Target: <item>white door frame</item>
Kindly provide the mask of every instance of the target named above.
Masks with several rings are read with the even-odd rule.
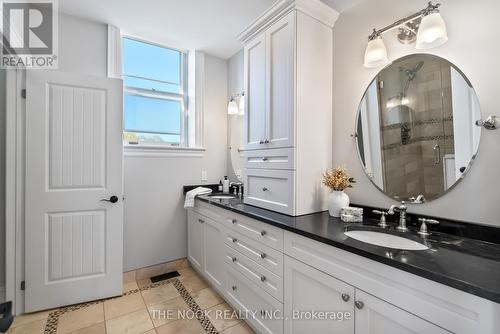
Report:
[[[25,101],[20,94],[25,85],[25,72],[21,70],[7,70],[6,77],[6,196],[6,210],[5,214],[6,228],[6,250],[5,255],[6,271],[6,300],[12,300],[14,314],[24,313],[24,292],[20,290],[21,283],[24,279],[24,198],[25,158],[24,139],[25,121],[24,117]]]

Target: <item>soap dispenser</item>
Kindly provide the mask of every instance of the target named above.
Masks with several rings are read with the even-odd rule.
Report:
[[[229,193],[229,181],[227,176],[224,176],[223,185],[223,193]]]

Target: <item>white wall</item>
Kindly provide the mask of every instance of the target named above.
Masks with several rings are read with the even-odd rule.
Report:
[[[0,160],[0,303],[2,300],[3,296],[3,288],[5,285],[5,157],[5,134],[6,116],[5,101],[6,85],[5,70],[0,70],[0,157],[2,157]]]
[[[243,146],[243,128],[244,116],[238,115],[228,115],[228,147],[231,146],[232,150],[227,150],[227,171],[229,179],[232,180],[237,181],[236,171],[239,169],[243,171],[244,165],[244,158],[236,151]],[[228,68],[228,98],[233,95],[241,94],[244,89],[244,54],[242,49],[227,60]]]
[[[359,182],[348,192],[353,203],[385,207],[395,203],[376,189],[365,175],[359,161],[354,141],[349,135],[354,132],[356,112],[360,101],[366,88],[380,69],[364,69],[363,64],[363,57],[368,35],[374,27],[380,28],[421,9],[425,6],[425,2],[393,0],[378,0],[365,2],[343,13],[334,27],[333,148],[333,165],[345,164]],[[428,51],[450,61],[459,67],[470,80],[479,97],[483,117],[493,114],[499,114],[498,102],[500,63],[500,45],[492,36],[491,32],[497,30],[500,26],[497,16],[500,11],[500,2],[496,0],[442,0],[441,12],[447,24],[450,41],[446,45]],[[426,204],[411,206],[409,212],[500,226],[498,201],[500,197],[500,180],[498,168],[500,164],[500,131],[483,131],[477,159],[463,181],[447,194],[441,198]],[[416,52],[413,45],[406,46],[399,43],[392,32],[383,36],[391,60]]]
[[[204,126],[205,132],[204,141],[206,150],[202,157],[180,157],[176,156],[156,157],[145,157],[125,156],[124,164],[125,206],[124,255],[124,270],[129,270],[181,258],[187,256],[187,218],[183,203],[184,197],[182,191],[184,185],[201,183],[201,171],[206,170],[209,184],[218,182],[226,173],[227,93],[227,68],[225,60],[206,55],[205,60],[205,118]]]
[[[132,157],[128,156],[124,158],[125,219],[124,224],[124,269],[129,270],[172,260],[186,256],[186,214],[182,204],[183,199],[182,186],[201,182],[201,170],[207,170],[209,182],[218,182],[221,177],[226,174],[227,90],[227,61],[206,55],[205,59],[206,63],[205,86],[205,151],[202,157]],[[59,70],[98,76],[107,76],[107,29],[105,25],[66,15],[61,15],[59,23],[59,31],[60,37]]]

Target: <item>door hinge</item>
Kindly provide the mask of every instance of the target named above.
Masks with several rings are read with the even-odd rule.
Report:
[[[24,281],[25,280],[21,281],[20,285],[20,289],[21,291],[25,291],[26,286],[26,282]]]
[[[21,89],[21,97],[24,99],[26,99],[27,94],[26,89]]]

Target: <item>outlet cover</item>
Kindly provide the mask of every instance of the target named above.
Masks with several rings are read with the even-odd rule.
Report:
[[[207,181],[208,179],[207,175],[207,171],[202,171],[201,174],[201,181]]]

